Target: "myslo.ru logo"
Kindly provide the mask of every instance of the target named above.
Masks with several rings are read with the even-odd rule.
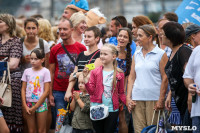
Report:
[[[171,126],[172,128],[172,130],[177,131],[193,131],[197,130],[197,127],[195,126],[189,127],[191,126]]]

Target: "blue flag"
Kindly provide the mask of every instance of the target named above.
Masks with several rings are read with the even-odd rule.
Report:
[[[178,16],[179,18],[178,22],[181,24],[185,23],[190,22],[200,25],[200,0],[183,0],[183,1],[180,5],[175,12]]]

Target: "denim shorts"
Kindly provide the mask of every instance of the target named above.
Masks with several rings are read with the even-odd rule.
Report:
[[[0,118],[3,117],[3,114],[0,108]]]
[[[47,102],[46,101],[40,105],[41,106],[37,108],[35,112],[38,113],[40,113],[48,110]],[[26,103],[29,108],[30,108],[34,106],[35,106],[36,102],[28,102]]]

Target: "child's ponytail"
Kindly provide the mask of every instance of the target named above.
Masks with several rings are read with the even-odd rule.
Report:
[[[116,80],[117,68],[117,60],[114,60],[113,63],[114,70],[113,79],[113,84],[114,90],[116,87],[116,85],[117,81],[116,83],[117,78]]]

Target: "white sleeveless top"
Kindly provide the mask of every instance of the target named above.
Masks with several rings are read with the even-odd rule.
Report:
[[[165,52],[157,46],[155,46],[155,47],[151,52],[147,53],[145,57],[144,57],[142,52],[142,48],[141,48],[135,52],[135,56],[134,58],[135,62],[135,66],[136,78],[133,86],[132,93],[132,100],[147,101],[155,101],[159,99],[160,93],[161,82],[162,82],[160,70],[159,64],[160,66],[160,61],[162,57]]]

